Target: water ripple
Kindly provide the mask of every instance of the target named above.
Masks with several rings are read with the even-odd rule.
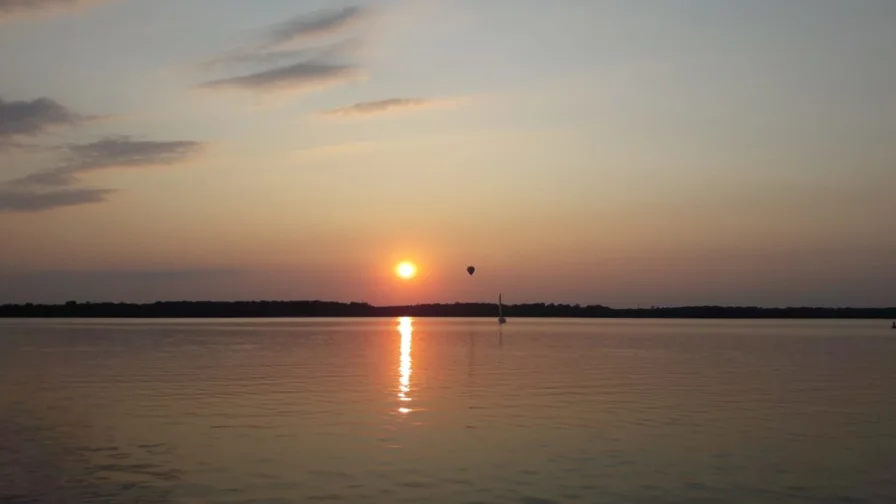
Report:
[[[688,502],[775,503],[896,502],[896,338],[883,338],[876,322],[612,321],[512,321],[499,331],[492,320],[365,320],[187,321],[0,321],[0,503],[193,503],[378,502],[621,503]]]

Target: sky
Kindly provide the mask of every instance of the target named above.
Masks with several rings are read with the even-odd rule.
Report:
[[[729,305],[895,306],[896,292],[896,3],[891,0],[550,0],[370,0],[0,0],[0,302],[318,299],[386,304],[493,300],[502,291],[506,303],[553,302],[631,306]],[[396,279],[392,269],[402,259],[417,263],[419,275],[411,281]]]

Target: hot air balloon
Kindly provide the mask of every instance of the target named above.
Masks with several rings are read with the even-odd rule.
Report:
[[[468,274],[472,276],[475,271],[475,267],[473,266],[468,266],[467,269]]]

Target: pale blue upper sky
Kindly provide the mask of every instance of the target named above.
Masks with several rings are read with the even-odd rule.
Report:
[[[896,93],[896,3],[891,0],[684,0],[680,1],[492,0],[419,1],[151,0],[35,0],[27,9],[0,3],[0,302],[123,299],[319,298],[383,303],[489,299],[502,288],[511,302],[538,300],[627,306],[637,304],[896,305]],[[390,279],[391,266],[400,258],[413,258],[426,274],[410,285]],[[468,262],[481,266],[473,286],[462,272]]]

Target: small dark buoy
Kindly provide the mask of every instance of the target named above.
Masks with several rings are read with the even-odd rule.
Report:
[[[891,327],[892,329],[896,329],[896,321],[894,321]]]

